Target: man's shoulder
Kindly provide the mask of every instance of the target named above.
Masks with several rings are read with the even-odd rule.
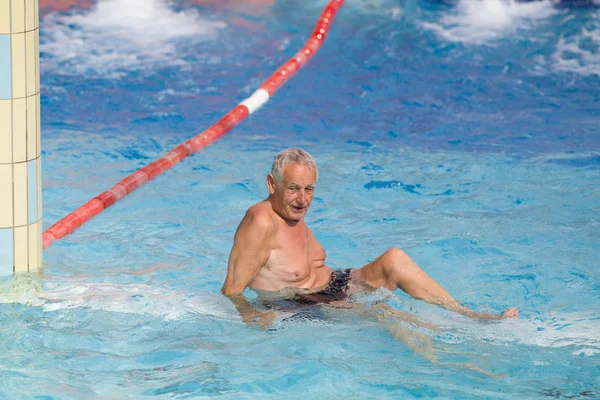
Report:
[[[248,209],[244,218],[248,224],[249,223],[258,229],[270,231],[276,229],[277,224],[275,222],[273,209],[268,201],[263,201],[252,206]]]

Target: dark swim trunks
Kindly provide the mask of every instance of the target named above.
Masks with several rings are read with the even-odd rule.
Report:
[[[346,299],[350,279],[351,269],[346,269],[344,270],[336,270],[332,273],[326,288],[311,295],[317,298],[322,302],[327,303],[333,301],[338,301]]]
[[[317,292],[304,294],[297,294],[290,298],[280,299],[263,303],[266,307],[282,311],[292,311],[309,306],[315,306],[319,304],[327,304],[333,301],[339,301],[347,299],[347,292],[351,275],[351,269],[335,270],[331,275],[327,285],[323,290]]]

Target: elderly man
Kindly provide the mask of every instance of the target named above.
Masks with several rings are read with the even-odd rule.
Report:
[[[256,312],[241,293],[248,287],[260,293],[278,293],[300,302],[306,301],[338,304],[354,291],[368,288],[372,290],[382,287],[392,290],[399,288],[414,297],[446,308],[471,317],[485,319],[497,319],[519,316],[516,308],[509,308],[501,314],[484,314],[468,309],[452,298],[448,292],[421,269],[402,250],[395,248],[389,249],[375,260],[359,269],[333,270],[325,265],[326,252],[306,224],[304,218],[313,199],[318,173],[315,161],[308,153],[300,149],[286,149],[276,156],[266,182],[269,195],[267,199],[249,208],[237,229],[229,258],[227,275],[221,292],[230,298],[246,322],[264,324],[275,318],[272,312]]]

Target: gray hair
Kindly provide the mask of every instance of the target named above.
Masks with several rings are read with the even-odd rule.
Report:
[[[314,159],[310,154],[303,150],[298,148],[288,148],[278,153],[273,162],[271,173],[277,182],[283,182],[283,172],[285,167],[292,164],[302,164],[306,166],[317,170],[317,177],[318,175],[318,171],[316,163]]]

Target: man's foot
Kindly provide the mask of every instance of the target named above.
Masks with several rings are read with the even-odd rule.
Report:
[[[511,307],[504,311],[502,315],[505,318],[517,318],[519,315],[518,311],[515,307]]]

